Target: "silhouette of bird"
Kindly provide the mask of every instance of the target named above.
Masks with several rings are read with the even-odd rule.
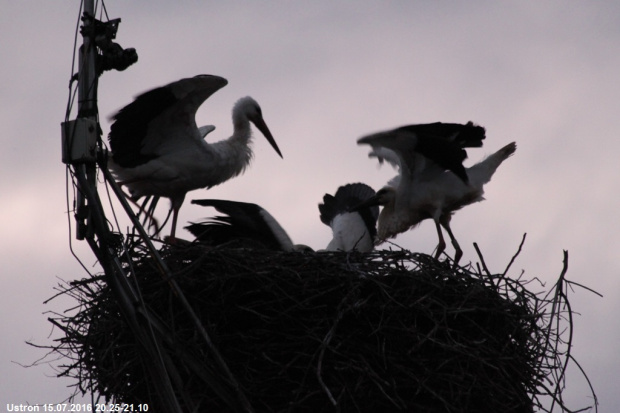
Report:
[[[196,111],[207,98],[227,84],[227,80],[219,76],[199,75],[194,77],[182,79],[144,93],[136,97],[134,101],[114,114],[109,136],[111,150],[110,169],[120,184],[127,187],[134,201],[146,196],[170,198],[173,217],[169,241],[174,242],[179,209],[182,205],[187,192],[201,188],[211,188],[243,173],[252,159],[251,141],[252,137],[250,122],[259,129],[280,157],[283,157],[269,129],[263,120],[261,108],[255,100],[250,97],[240,98],[232,109],[233,133],[230,138],[210,144],[203,140],[204,136],[213,130],[213,126],[197,127],[195,119]]]
[[[192,204],[214,208],[225,216],[216,216],[198,223],[192,223],[184,228],[195,236],[198,242],[212,246],[217,246],[236,241],[252,243],[271,250],[286,251],[306,251],[311,249],[303,244],[294,244],[286,232],[273,216],[263,208],[255,204],[228,200],[207,199],[191,200]]]
[[[483,200],[484,185],[489,182],[499,165],[516,151],[516,143],[512,142],[480,162],[468,168],[463,167],[462,161],[468,156],[464,148],[482,146],[482,141],[485,137],[485,129],[470,122],[465,125],[438,123],[407,126],[366,136],[358,140],[358,144],[369,144],[373,148],[369,156],[378,158],[380,162],[387,161],[400,170],[399,174],[373,196],[353,209],[363,208],[372,205],[383,205],[378,221],[378,239],[380,243],[416,226],[425,219],[433,219],[437,230],[439,241],[434,258],[439,257],[446,247],[442,231],[442,227],[446,230],[455,249],[454,263],[456,266],[462,255],[462,251],[450,227],[450,222],[454,212],[470,204]]]
[[[323,223],[332,229],[333,237],[325,249],[329,251],[349,251],[356,250],[362,252],[369,252],[373,250],[377,232],[376,224],[379,213],[379,206],[369,206],[352,211],[352,208],[360,204],[367,199],[375,195],[375,191],[367,185],[362,183],[354,183],[339,187],[334,195],[324,194],[323,203],[319,204],[320,218]]]

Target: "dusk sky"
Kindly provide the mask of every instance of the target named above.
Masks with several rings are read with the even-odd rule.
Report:
[[[116,42],[137,49],[139,62],[123,72],[106,72],[99,81],[99,107],[102,129],[107,137],[110,116],[142,92],[185,77],[211,73],[226,78],[229,84],[206,101],[197,114],[197,123],[217,126],[207,141],[225,139],[232,133],[231,110],[235,100],[248,94],[260,102],[265,120],[285,157],[281,160],[258,131],[254,134],[254,161],[244,175],[214,188],[190,192],[180,213],[179,226],[213,215],[212,211],[189,203],[190,199],[217,198],[257,203],[269,211],[296,242],[323,249],[331,239],[330,229],[320,222],[317,206],[324,194],[350,182],[364,182],[377,190],[396,174],[389,165],[379,166],[355,140],[366,134],[411,123],[475,121],[487,128],[484,148],[469,150],[468,166],[515,140],[518,152],[502,164],[485,190],[485,201],[456,213],[451,226],[465,253],[461,263],[478,261],[473,242],[478,244],[491,271],[502,273],[526,232],[527,240],[509,275],[540,279],[548,290],[561,273],[563,249],[570,253],[567,278],[600,292],[604,298],[577,288],[569,298],[576,314],[572,352],[590,378],[600,402],[599,412],[619,412],[620,321],[618,185],[620,142],[620,2],[608,1],[484,1],[456,2],[406,1],[292,1],[168,2],[158,1],[106,2],[108,16],[122,19]],[[24,369],[46,354],[24,343],[46,344],[59,335],[47,320],[51,312],[62,312],[75,304],[69,299],[57,299],[43,305],[60,281],[84,278],[88,274],[71,252],[93,273],[101,271],[86,242],[75,240],[73,218],[67,205],[67,178],[60,150],[60,125],[66,112],[73,58],[74,38],[79,20],[79,1],[0,1],[0,86],[1,192],[0,217],[3,229],[0,241],[3,289],[0,298],[0,410],[8,403],[56,403],[70,396],[72,380],[58,379],[49,364]],[[416,252],[432,253],[438,240],[433,222],[427,220],[418,228],[396,238],[394,243]],[[572,409],[592,405],[589,389],[578,368],[570,366],[564,396]],[[156,216],[165,217],[167,201],[162,201]],[[190,233],[180,230],[177,236],[191,240]],[[121,216],[123,230],[130,224]],[[121,214],[117,201],[111,206]]]

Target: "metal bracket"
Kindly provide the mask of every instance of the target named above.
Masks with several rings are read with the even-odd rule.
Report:
[[[66,164],[87,163],[96,161],[96,154],[98,134],[98,125],[96,121],[84,118],[77,119],[61,123],[62,133],[62,162]]]
[[[137,51],[133,48],[129,48],[125,49],[111,40],[115,39],[121,19],[120,18],[109,20],[104,22],[97,19],[85,12],[82,18],[84,24],[81,28],[81,35],[91,37],[100,51],[97,55],[97,76],[100,76],[104,71],[111,70],[115,70],[122,71],[138,61]]]

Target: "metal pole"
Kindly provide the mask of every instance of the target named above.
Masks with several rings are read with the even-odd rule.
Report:
[[[156,397],[166,412],[182,413],[160,350],[160,342],[137,316],[136,308],[137,296],[127,281],[126,275],[115,257],[114,250],[109,244],[111,237],[98,195],[96,177],[97,169],[95,147],[91,147],[93,135],[99,136],[98,127],[97,88],[98,76],[96,62],[98,52],[95,41],[96,27],[94,0],[83,0],[82,34],[83,42],[79,52],[78,91],[78,110],[76,123],[71,123],[63,131],[68,137],[68,141],[64,143],[63,161],[70,164],[75,173],[77,190],[75,210],[75,218],[77,223],[76,236],[79,240],[87,240],[104,270],[108,282],[116,294],[119,305],[128,325],[145,351],[145,358],[149,360],[146,366],[155,387]]]
[[[95,31],[94,24],[94,0],[84,0],[83,37],[83,43],[80,52],[79,60],[78,109],[78,117],[87,117],[92,119],[96,117],[96,77],[95,64],[96,50],[94,42],[94,35]]]
[[[75,173],[77,192],[75,203],[76,239],[87,240],[104,271],[107,282],[114,292],[123,315],[148,361],[145,367],[154,387],[154,397],[167,413],[182,413],[182,408],[175,390],[175,384],[188,409],[195,411],[194,402],[183,393],[183,383],[173,383],[176,373],[176,367],[162,345],[169,337],[165,326],[158,325],[147,307],[141,303],[138,285],[132,286],[117,255],[115,238],[108,226],[97,190],[97,163],[102,161],[101,170],[105,178],[110,184],[160,267],[160,271],[165,274],[172,289],[188,312],[215,359],[214,369],[225,377],[230,389],[225,384],[220,386],[214,378],[207,376],[205,384],[220,388],[218,392],[235,411],[254,412],[251,405],[200,321],[143,229],[133,214],[120,189],[107,169],[101,153],[100,131],[98,123],[97,92],[98,77],[105,70],[123,70],[138,59],[134,49],[122,49],[110,40],[115,34],[119,19],[107,22],[106,29],[112,27],[115,33],[108,38],[100,36],[102,22],[95,20],[94,0],[83,0],[82,32],[83,43],[79,51],[78,94],[78,111],[76,120],[63,123],[63,161],[71,166]]]
[[[94,0],[83,0],[84,9],[82,33],[83,41],[79,54],[78,93],[78,118],[83,118],[97,122],[97,77],[95,64],[96,54],[96,48],[94,39],[95,31]],[[78,187],[75,210],[76,228],[76,239],[82,240],[93,236],[91,221],[91,211],[87,204],[87,200],[84,195],[83,188]],[[75,165],[76,174],[84,174],[89,185],[96,185],[96,172],[95,161],[85,162]],[[78,135],[78,139],[84,137]]]

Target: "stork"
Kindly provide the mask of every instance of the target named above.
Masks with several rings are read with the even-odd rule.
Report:
[[[319,204],[320,218],[323,223],[331,228],[333,237],[325,249],[329,251],[349,251],[356,250],[362,252],[369,252],[373,250],[377,232],[376,224],[379,213],[379,206],[369,206],[352,211],[352,209],[371,197],[375,195],[375,191],[367,185],[362,183],[354,183],[339,187],[334,195],[324,194],[323,203]]]
[[[373,196],[353,209],[376,205],[383,205],[378,221],[378,243],[382,242],[416,226],[425,219],[434,219],[439,241],[436,249],[435,259],[442,254],[446,246],[442,231],[442,227],[446,230],[455,249],[454,266],[462,256],[462,251],[450,227],[450,222],[454,212],[470,204],[483,200],[484,185],[489,182],[499,165],[516,151],[516,143],[512,142],[473,166],[465,168],[462,163],[467,156],[465,148],[482,146],[482,141],[485,137],[485,129],[470,122],[464,125],[441,123],[411,125],[366,136],[359,139],[357,144],[369,144],[373,148],[369,156],[378,158],[380,162],[387,161],[400,170],[399,174]]]
[[[191,223],[185,228],[195,236],[197,241],[212,246],[221,245],[236,240],[248,240],[256,242],[270,250],[289,251],[301,251],[312,250],[308,247],[300,244],[294,244],[284,229],[270,213],[256,204],[226,200],[209,199],[191,200],[192,204],[215,208],[219,212],[227,216],[217,216],[199,223]]]
[[[109,140],[112,152],[109,167],[117,180],[129,189],[131,199],[135,201],[144,196],[165,197],[171,200],[172,221],[169,242],[174,242],[179,209],[182,205],[187,192],[201,188],[211,188],[243,173],[250,162],[253,154],[250,146],[252,137],[250,122],[259,129],[280,157],[281,153],[269,129],[263,119],[261,109],[257,102],[249,96],[238,100],[232,109],[233,135],[227,139],[210,144],[202,139],[215,127],[209,126],[198,128],[195,119],[196,111],[207,98],[227,84],[227,79],[212,75],[199,75],[191,78],[186,78],[146,92],[136,97],[134,101],[117,112],[112,118],[114,122],[110,127]]]

